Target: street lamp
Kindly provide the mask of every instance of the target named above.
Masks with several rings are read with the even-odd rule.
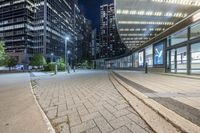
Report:
[[[51,53],[51,62],[52,64],[53,60],[54,53]]]
[[[69,67],[68,56],[67,49],[68,45],[69,37],[66,37],[65,40],[65,72],[67,69],[69,74],[70,72],[69,71]]]

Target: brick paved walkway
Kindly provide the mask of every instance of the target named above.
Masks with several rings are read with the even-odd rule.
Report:
[[[77,74],[67,75],[63,75],[43,77],[38,80],[35,80],[37,86],[34,90],[39,102],[54,126],[58,132],[69,133],[67,132],[76,133],[106,133],[110,132],[117,133],[151,133],[152,131],[149,127],[139,116],[127,103],[123,98],[113,86],[109,79],[107,72],[99,71],[88,71],[86,72],[80,72]]]

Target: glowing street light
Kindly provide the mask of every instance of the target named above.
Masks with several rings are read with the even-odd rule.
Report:
[[[53,59],[54,53],[51,53],[51,62],[53,62]]]

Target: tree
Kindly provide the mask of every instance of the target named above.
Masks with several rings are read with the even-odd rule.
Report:
[[[33,66],[39,66],[37,67],[42,66],[43,66],[47,64],[46,61],[45,57],[41,54],[35,54],[31,60],[30,65]]]
[[[8,58],[7,61],[7,63],[6,63],[9,68],[10,71],[11,69],[11,68],[17,65],[17,60],[13,58]]]
[[[6,60],[7,56],[6,55],[4,46],[4,42],[0,41],[0,66],[5,65],[6,65]]]

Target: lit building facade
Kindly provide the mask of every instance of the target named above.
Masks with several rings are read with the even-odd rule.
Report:
[[[76,1],[70,0],[61,0],[57,1],[47,0],[36,0],[35,3],[36,8],[35,19],[35,38],[34,53],[43,53],[47,59],[48,60],[52,59],[51,58],[51,54],[53,53],[54,57],[53,56],[54,59],[58,57],[64,56],[65,50],[64,52],[65,46],[65,40],[66,36],[70,36],[70,40],[68,43],[68,50],[72,50],[71,46],[74,41],[75,32],[74,27],[75,20],[74,17],[75,5],[77,4]]]
[[[27,62],[30,54],[33,54],[34,38],[34,17],[35,11],[34,0],[25,1],[23,0],[1,0],[0,3],[0,36],[1,40],[5,42],[6,47],[6,51],[8,55],[14,58],[20,62],[23,63]]]
[[[88,28],[82,29],[80,27],[79,22],[84,21],[80,11],[77,0],[61,0],[57,1],[47,0],[2,0],[0,3],[0,8],[1,12],[0,17],[0,34],[1,40],[5,42],[6,48],[6,52],[12,57],[17,59],[18,63],[27,64],[30,60],[33,55],[38,53],[42,53],[46,58],[48,62],[53,58],[54,61],[60,57],[64,57],[65,51],[65,39],[67,35],[71,38],[68,42],[68,51],[70,60],[76,60],[78,51],[77,52],[78,43],[79,39],[82,35]],[[85,25],[88,26],[86,23],[82,23],[84,28]]]
[[[200,3],[198,0],[186,1],[182,2],[176,1],[177,2],[172,1],[152,0],[147,2],[145,1],[140,1],[125,0],[123,1],[119,0],[115,0],[117,18],[118,30],[122,39],[126,45],[132,52],[126,55],[119,57],[107,59],[103,61],[104,67],[116,69],[126,69],[141,70],[145,70],[145,66],[147,66],[149,71],[158,72],[180,73],[187,74],[200,74],[200,9],[199,11]],[[151,8],[146,9],[146,7],[151,7],[152,11],[148,10]],[[171,8],[176,9],[172,12]],[[137,3],[131,5],[131,3],[135,2]],[[140,8],[134,8],[135,5]],[[164,9],[160,7],[166,7]],[[99,64],[103,63],[96,63]]]
[[[105,58],[117,56],[121,54],[125,53],[126,49],[126,48],[121,41],[117,30],[115,14],[114,8],[114,4],[105,4],[100,7],[100,41],[101,49],[100,56],[101,58]]]
[[[86,18],[81,14],[79,14],[79,18],[77,22],[77,28],[78,30],[79,28],[78,33],[79,38],[77,42],[77,60],[78,58],[77,62],[82,62],[80,61],[85,60],[90,59],[91,55],[91,50],[92,36],[91,38],[92,30],[91,21]]]

